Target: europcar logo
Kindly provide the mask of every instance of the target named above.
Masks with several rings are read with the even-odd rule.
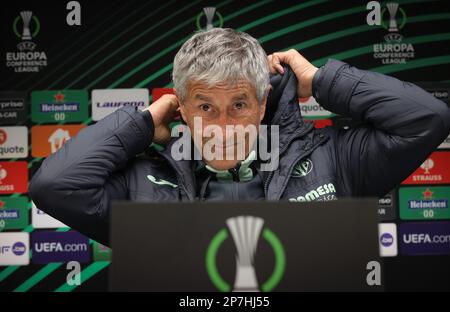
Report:
[[[152,91],[152,100],[153,104],[155,102],[164,95],[167,94],[174,94],[174,89],[172,88],[153,88]]]
[[[47,66],[47,57],[45,51],[39,51],[36,49],[37,45],[31,40],[39,34],[40,30],[40,22],[36,15],[31,11],[22,11],[13,19],[12,29],[15,35],[21,40],[17,45],[18,51],[6,53],[6,66],[13,68],[15,73],[32,72],[39,72],[43,67]]]
[[[235,244],[237,252],[236,257],[236,270],[234,282],[233,291],[271,291],[277,286],[283,277],[286,263],[286,259],[283,245],[275,233],[265,226],[263,218],[252,216],[237,216],[226,220],[227,228],[223,228],[217,232],[212,239],[207,249],[206,256],[206,269],[209,277],[216,288],[220,291],[227,292],[233,289],[231,285],[221,277],[217,267],[217,253],[223,243],[229,238],[230,234]],[[275,259],[275,263],[273,271],[269,278],[259,285],[254,265],[258,242],[260,235],[271,246]]]

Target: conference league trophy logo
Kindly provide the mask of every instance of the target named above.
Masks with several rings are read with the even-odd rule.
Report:
[[[268,228],[264,226],[264,221],[262,218],[253,216],[237,216],[226,220],[226,228],[222,228],[212,239],[207,249],[206,258],[206,267],[208,275],[215,287],[220,291],[227,292],[231,290],[238,292],[246,292],[271,291],[279,284],[284,274],[286,261],[283,245],[276,235]],[[221,277],[217,267],[217,253],[223,243],[229,238],[230,233],[237,251],[236,258],[236,271],[233,287]],[[275,259],[275,264],[271,276],[264,282],[259,285],[255,265],[255,257],[260,236],[271,246]]]
[[[218,26],[219,28],[223,27],[224,21],[223,16],[217,11],[215,7],[204,7],[202,12],[199,13],[196,18],[196,26],[198,30],[209,30],[213,28],[214,28],[214,19],[216,15],[219,19],[218,22]],[[201,20],[204,16],[206,19],[206,27],[203,28],[201,25]]]
[[[406,14],[402,7],[396,2],[388,2],[382,10],[381,13],[381,26],[389,32],[384,37],[384,43],[376,44],[373,45],[373,55],[375,59],[380,59],[382,64],[404,64],[415,57],[415,53],[414,46],[406,41],[404,37],[399,31],[406,25],[407,18]]]
[[[20,14],[21,17],[23,22],[23,30],[21,39],[25,41],[26,40],[30,40],[32,39],[30,29],[30,24],[33,13],[30,11],[22,11]]]
[[[389,32],[397,32],[398,30],[396,18],[397,10],[398,12],[399,4],[397,3],[387,3],[386,6],[389,12],[389,29],[388,27]]]
[[[6,52],[6,67],[13,68],[15,73],[34,72],[39,72],[43,67],[47,66],[47,57],[45,51],[40,51],[36,50],[37,44],[32,41],[40,32],[40,22],[36,15],[34,15],[32,11],[22,11],[15,18],[12,26],[14,34],[21,40],[17,45],[17,51]]]

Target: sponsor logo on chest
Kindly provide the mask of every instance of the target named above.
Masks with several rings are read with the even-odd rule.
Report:
[[[336,194],[336,189],[333,183],[326,183],[318,187],[303,194],[293,198],[289,198],[289,201],[294,202],[317,201],[326,201],[335,200],[337,199]]]

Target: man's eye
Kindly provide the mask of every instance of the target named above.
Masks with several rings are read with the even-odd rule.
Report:
[[[244,108],[245,108],[246,104],[242,102],[239,102],[234,104],[234,108],[240,110]]]
[[[207,112],[211,110],[211,106],[208,104],[202,104],[201,106],[200,104],[200,109],[203,111]]]

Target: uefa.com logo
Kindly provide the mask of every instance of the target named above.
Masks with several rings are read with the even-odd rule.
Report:
[[[45,51],[38,51],[36,48],[37,44],[30,40],[39,35],[40,29],[40,22],[36,15],[34,15],[32,11],[21,11],[18,16],[16,16],[12,24],[13,33],[22,41],[17,44],[18,51],[10,52],[6,52],[6,67],[12,67],[16,73],[39,72],[43,67],[47,66],[47,57]]]
[[[206,256],[206,268],[208,276],[214,285],[218,290],[223,292],[236,291],[256,292],[260,291],[267,292],[272,291],[279,283],[282,279],[284,275],[286,263],[286,258],[284,248],[276,234],[266,227],[263,228],[264,222],[263,218],[252,216],[237,216],[226,220],[228,230],[222,227],[212,239],[207,249]],[[217,253],[223,243],[227,240],[229,236],[228,232],[230,232],[236,247],[237,252],[236,259],[236,273],[233,289],[230,284],[221,277],[217,268]],[[273,251],[275,259],[275,263],[273,271],[269,278],[259,286],[254,264],[254,258],[256,253],[258,241],[261,235],[271,247]]]

